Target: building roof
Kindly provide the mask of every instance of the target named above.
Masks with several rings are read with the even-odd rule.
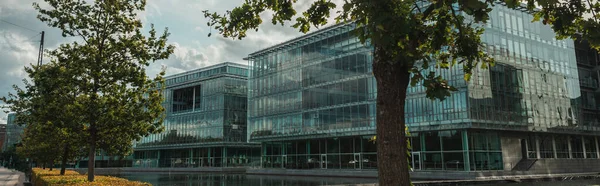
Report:
[[[321,28],[309,33],[283,42],[257,51],[250,54],[248,55],[253,55],[265,52],[270,50],[274,50],[287,45],[297,42],[310,37],[318,35],[329,30],[347,25],[352,24],[351,22],[349,23],[341,23],[328,26]],[[245,61],[248,58],[244,58]]]
[[[248,67],[247,65],[231,62],[223,62],[221,63],[209,66],[203,67],[196,69],[188,71],[183,72],[176,74],[166,76],[163,78],[167,79],[184,76],[186,75],[204,71],[210,70],[226,66],[230,66],[237,67],[241,68],[248,69]]]

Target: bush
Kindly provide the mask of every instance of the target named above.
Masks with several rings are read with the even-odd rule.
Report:
[[[103,186],[107,185],[116,186],[152,186],[148,183],[134,181],[130,181],[126,179],[116,177],[106,176],[95,176],[94,182],[87,182],[87,175],[82,175],[75,171],[70,170],[66,170],[65,175],[60,175],[60,170],[56,170],[51,171],[48,169],[33,168],[32,171],[32,182],[34,186],[53,186],[58,185],[81,186]]]

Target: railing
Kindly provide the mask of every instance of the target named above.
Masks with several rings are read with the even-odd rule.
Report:
[[[218,157],[210,157],[212,158],[204,157],[198,158],[172,158],[157,160],[159,159],[137,159],[133,160],[133,167],[159,167],[182,168],[187,168],[210,167],[251,167],[260,165],[260,158],[256,157],[245,158],[233,157],[224,158]]]

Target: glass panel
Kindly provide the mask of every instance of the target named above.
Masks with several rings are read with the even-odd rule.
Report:
[[[335,153],[339,153],[340,151],[339,141],[338,138],[329,138],[331,139],[327,139],[327,154]]]
[[[544,136],[540,136],[539,140],[540,146],[540,152],[541,158],[554,158],[554,153],[552,143],[552,137],[550,136],[542,135]]]
[[[583,158],[583,142],[581,137],[579,136],[571,136],[570,140],[572,152],[572,158]]]
[[[438,136],[438,132],[426,132],[424,137],[425,137],[425,147],[426,151],[441,151],[440,142],[440,137]]]
[[[361,152],[377,152],[377,148],[376,144],[372,141],[369,141],[370,136],[363,136],[362,139],[363,147],[363,151]]]
[[[462,152],[458,152],[454,153],[444,152],[443,154],[445,163],[444,164],[444,169],[447,170],[453,170],[460,171],[464,170],[463,154]]]
[[[363,156],[362,165],[363,169],[376,169],[377,167],[377,154],[375,153],[364,153]]]
[[[569,158],[569,153],[568,144],[569,142],[567,136],[556,136],[555,139],[556,149],[558,158]]]
[[[442,153],[421,153],[423,160],[422,158],[423,165],[423,169],[428,170],[442,170],[444,165],[443,166],[442,157]]]
[[[586,152],[586,158],[591,158],[595,159],[598,158],[597,155],[597,151],[595,142],[595,138],[594,137],[590,137],[586,136],[587,137],[584,137],[585,148]]]
[[[459,131],[454,130],[450,131],[440,131],[439,134],[442,138],[443,146],[443,150],[446,151],[458,151],[463,150],[462,145],[462,133]]]
[[[341,153],[354,153],[354,143],[353,138],[340,138],[340,147]]]

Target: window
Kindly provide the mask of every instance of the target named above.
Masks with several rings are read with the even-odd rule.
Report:
[[[426,132],[428,133],[424,133],[425,146],[425,150],[428,151],[441,151],[441,150],[440,138],[438,132]]]
[[[505,22],[504,14],[501,10],[500,12],[499,10],[498,15],[499,18],[497,22],[499,23],[498,26],[500,30],[504,30],[505,26],[504,28]]]
[[[462,143],[462,132],[460,131],[453,130],[451,131],[441,131],[439,132],[439,136],[441,136],[443,145],[443,150],[446,151],[454,151],[452,150],[461,151],[463,150]]]
[[[201,90],[200,92],[201,87],[200,85],[196,85],[198,86],[189,87],[173,90],[172,106],[172,110],[173,112],[177,112],[189,110],[193,110],[195,108],[199,108],[201,101],[200,103],[201,97]]]
[[[594,137],[589,137],[587,136],[582,139],[584,139],[584,143],[586,151],[586,158],[591,158],[595,159],[598,158],[597,155],[596,143],[594,142],[596,141]]]
[[[523,35],[524,34],[523,23],[523,19],[520,17],[518,17],[517,20],[518,25],[518,29],[519,35]]]
[[[505,19],[506,29],[507,33],[512,33],[512,27],[510,21],[512,16],[509,14],[505,14]]]
[[[541,158],[554,158],[554,154],[552,142],[552,137],[550,136],[540,136],[539,139],[540,152]]]
[[[582,137],[578,136],[571,136],[570,140],[572,152],[572,158],[583,158],[583,144]]]

